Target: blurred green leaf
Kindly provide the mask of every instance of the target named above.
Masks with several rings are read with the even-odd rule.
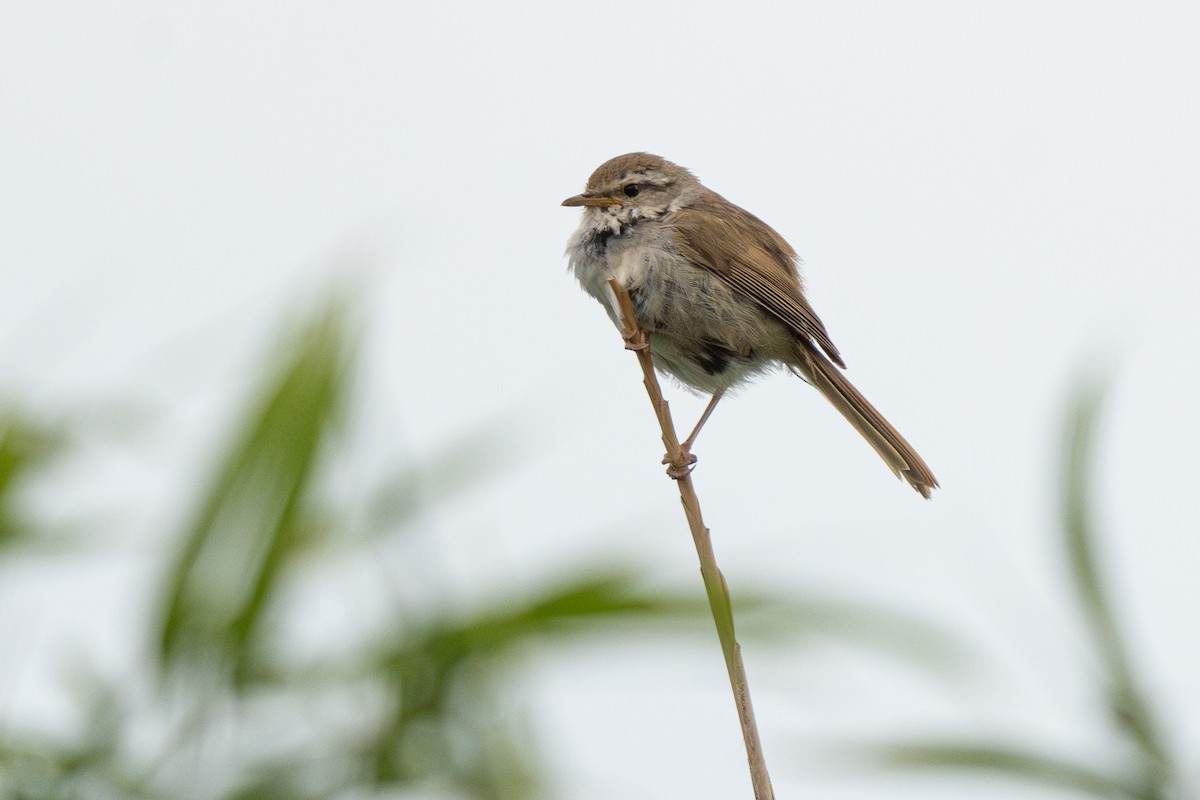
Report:
[[[288,763],[275,765],[265,769],[255,770],[251,778],[222,795],[222,800],[320,800],[325,794],[308,790],[297,785],[294,775],[295,771],[295,764]]]
[[[1095,445],[1106,385],[1105,380],[1091,377],[1080,382],[1067,420],[1061,496],[1062,524],[1074,585],[1095,646],[1105,670],[1106,689],[1112,715],[1120,727],[1125,730],[1144,756],[1146,780],[1157,787],[1155,795],[1165,797],[1176,782],[1174,769],[1152,708],[1137,683],[1132,663],[1097,563],[1091,469],[1095,462]]]
[[[112,696],[96,687],[87,700],[83,732],[77,742],[38,738],[19,738],[9,735],[0,741],[0,797],[26,800],[149,800],[154,797],[126,772],[119,752],[122,718]]]
[[[310,487],[322,450],[339,419],[354,350],[347,331],[344,308],[335,302],[294,337],[294,352],[263,386],[258,400],[232,444],[187,534],[166,585],[159,641],[160,663],[165,667],[186,663],[206,669],[226,667],[237,680],[248,664],[252,634],[291,554],[302,543],[309,521],[304,517]]]
[[[1095,433],[1105,387],[1100,381],[1090,380],[1079,388],[1068,422],[1063,474],[1064,479],[1061,499],[1064,535],[1075,587],[1105,665],[1118,684],[1128,683],[1130,671],[1121,637],[1097,566],[1093,540],[1095,526],[1092,516],[1093,500],[1090,495],[1090,467],[1093,462]]]
[[[892,768],[989,771],[1025,780],[1072,789],[1095,796],[1163,800],[1176,797],[1180,783],[1163,742],[1151,708],[1139,688],[1128,652],[1098,565],[1095,542],[1094,501],[1090,471],[1095,463],[1095,444],[1106,383],[1092,376],[1081,382],[1074,393],[1065,428],[1061,497],[1062,529],[1072,583],[1104,671],[1105,691],[1110,711],[1120,729],[1133,744],[1139,758],[1106,771],[1043,753],[997,744],[978,745],[949,742],[904,742],[853,749],[871,754],[873,761]]]
[[[467,694],[476,721],[490,704],[487,688],[500,681],[496,674],[498,661],[535,637],[611,627],[615,622],[652,619],[703,618],[708,612],[699,599],[649,591],[629,572],[614,571],[577,578],[519,602],[507,601],[491,611],[460,622],[449,619],[436,620],[404,637],[378,662],[381,673],[395,682],[396,705],[389,721],[381,728],[373,749],[373,771],[378,782],[410,783],[435,774],[451,774],[477,798],[535,797],[539,771],[529,763],[529,748],[484,722],[469,723],[461,711],[462,697]]]
[[[974,744],[928,741],[854,748],[861,755],[883,767],[912,770],[941,771],[957,771],[961,770],[996,773],[1010,778],[1078,791],[1098,797],[1135,798],[1139,800],[1151,800],[1155,795],[1146,793],[1144,787],[1126,782],[1119,777],[1072,761],[1002,744]]]
[[[739,628],[744,635],[827,640],[861,647],[876,653],[893,657],[944,676],[958,675],[979,659],[978,654],[960,637],[918,617],[893,608],[847,598],[820,596],[739,596],[735,602],[739,615]]]
[[[707,609],[697,598],[649,591],[639,587],[639,582],[632,573],[618,571],[579,578],[520,603],[508,602],[491,612],[462,623],[443,621],[430,626],[423,635],[410,636],[399,653],[399,658],[414,651],[427,655],[446,665],[453,665],[467,656],[487,655],[510,648],[534,636],[552,633],[584,631],[590,626],[601,626],[607,630],[616,622],[648,619],[675,620],[682,618],[703,619]]]
[[[67,449],[69,438],[65,427],[46,424],[14,406],[0,407],[0,547],[27,539],[34,525],[21,508],[19,493],[23,485],[38,471]]]

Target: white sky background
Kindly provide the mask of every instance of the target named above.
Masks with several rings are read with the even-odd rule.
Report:
[[[728,580],[868,598],[919,613],[964,634],[993,660],[984,680],[952,687],[848,653],[747,646],[746,659],[779,796],[861,797],[1009,797],[1012,786],[942,781],[832,778],[798,759],[804,740],[829,733],[996,732],[1078,753],[1105,739],[1095,717],[1084,641],[1064,592],[1053,516],[1059,428],[1066,392],[1083,362],[1106,355],[1116,367],[1100,465],[1108,566],[1145,673],[1187,753],[1200,753],[1196,566],[1197,338],[1193,309],[1200,290],[1200,10],[1195,3],[961,3],[653,4],[614,1],[566,4],[4,3],[0,20],[0,387],[51,410],[93,399],[150,401],[160,420],[137,458],[109,458],[103,471],[81,474],[75,506],[100,509],[152,540],[179,524],[176,511],[248,386],[273,329],[361,253],[371,265],[348,270],[370,299],[366,459],[432,452],[470,429],[500,421],[531,441],[528,460],[434,520],[456,588],[472,595],[631,550],[667,579],[699,582],[674,488],[662,477],[656,431],[635,364],[599,308],[576,288],[561,253],[579,213],[559,206],[605,158],[643,148],[693,168],[706,184],[774,225],[804,256],[811,297],[861,388],[923,453],[944,486],[929,504],[891,477],[870,449],[808,386],[780,374],[724,403],[699,440],[697,484]],[[589,652],[539,665],[528,692],[569,798],[748,796],[743,756],[715,640],[677,657],[643,641],[598,661]],[[89,562],[67,592],[44,564],[9,570],[0,633],[59,664],[58,643],[113,665],[128,652],[129,575],[148,577],[136,556],[100,568]],[[671,390],[679,426],[690,425],[703,402]],[[43,680],[5,656],[29,687]]]

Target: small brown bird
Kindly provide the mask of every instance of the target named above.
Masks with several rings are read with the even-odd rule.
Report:
[[[583,206],[581,225],[567,244],[570,267],[585,290],[602,303],[618,328],[621,320],[607,279],[615,276],[631,295],[638,324],[647,334],[655,366],[689,386],[713,397],[684,447],[686,451],[725,391],[775,366],[786,366],[817,388],[869,443],[891,469],[927,499],[938,485],[935,476],[912,447],[841,373],[846,364],[805,296],[794,249],[775,231],[753,215],[703,186],[690,171],[653,154],[631,153],[608,160],[592,174],[583,193],[564,200],[563,206]]]

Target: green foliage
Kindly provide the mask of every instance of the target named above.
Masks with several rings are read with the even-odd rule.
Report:
[[[1085,766],[1072,759],[1057,757],[1030,750],[998,744],[988,745],[931,741],[926,743],[917,741],[882,748],[880,760],[884,766],[908,769],[969,770],[1053,786],[1099,797],[1151,799],[1157,795],[1145,794],[1142,786],[1130,783],[1102,769]]]
[[[494,470],[503,446],[487,433],[473,433],[347,500],[331,489],[330,464],[348,456],[341,435],[355,380],[357,340],[344,303],[334,302],[285,334],[227,443],[180,536],[172,542],[147,638],[153,658],[144,671],[111,686],[95,680],[74,700],[84,721],[76,737],[10,732],[0,740],[0,797],[29,799],[305,800],[338,796],[379,797],[408,793],[486,800],[524,800],[550,796],[543,762],[512,698],[517,668],[529,646],[610,636],[631,625],[657,625],[657,631],[712,640],[711,620],[701,595],[652,589],[631,569],[558,575],[541,587],[510,588],[454,614],[436,609],[456,606],[452,597],[429,598],[416,609],[397,602],[382,630],[347,631],[338,648],[325,652],[289,646],[281,622],[297,614],[290,592],[314,566],[313,553],[370,551],[398,534],[419,536],[421,515],[470,491]],[[919,661],[948,645],[938,633],[891,613],[850,602],[753,595],[739,601],[753,631],[845,636]],[[66,455],[72,436],[11,411],[0,420],[0,528],[9,539],[33,523],[18,513],[20,491],[53,456]],[[405,562],[391,579],[428,578],[430,565]],[[362,592],[360,586],[339,586],[330,591]],[[146,727],[158,732],[147,747]]]
[[[21,494],[23,488],[38,476],[39,472],[67,449],[68,439],[62,427],[45,423],[15,405],[0,406],[0,548],[30,539],[34,523],[23,506]]]
[[[82,723],[74,736],[4,729],[0,739],[0,797],[25,800],[305,800],[419,795],[488,800],[533,800],[554,795],[543,759],[522,715],[517,676],[530,648],[595,642],[635,626],[654,625],[657,633],[701,637],[718,652],[707,605],[699,591],[683,594],[652,587],[632,568],[559,574],[540,586],[505,587],[463,609],[454,597],[425,597],[415,606],[397,601],[381,628],[348,629],[336,648],[294,646],[282,622],[297,615],[295,588],[329,552],[365,557],[392,538],[420,536],[422,515],[471,491],[494,471],[505,446],[484,432],[472,432],[417,465],[399,469],[348,499],[333,489],[330,465],[349,456],[341,433],[352,404],[358,347],[345,303],[332,303],[286,334],[240,418],[178,539],[171,540],[147,638],[152,656],[142,673],[123,676],[112,686],[97,680],[73,698]],[[1065,448],[1062,527],[1076,595],[1103,670],[1103,696],[1120,738],[1136,756],[1131,764],[1091,764],[1000,742],[915,740],[868,748],[874,762],[894,768],[985,772],[1100,797],[1168,800],[1181,782],[1137,677],[1097,564],[1090,468],[1102,393],[1099,383],[1089,383],[1077,395]],[[956,675],[969,655],[955,639],[916,618],[849,599],[774,595],[750,589],[735,597],[740,633],[757,641],[826,637]],[[68,456],[76,434],[11,407],[0,415],[0,544],[24,540],[40,526],[23,497],[53,459]],[[397,586],[429,581],[432,565],[406,560],[385,566]],[[722,623],[732,627],[732,607],[722,606]],[[328,591],[368,591],[344,584]]]
[[[693,600],[644,591],[631,574],[609,573],[579,578],[520,601],[500,601],[494,609],[465,620],[441,619],[403,637],[397,635],[383,650],[380,671],[390,679],[396,700],[391,715],[373,743],[372,780],[381,783],[427,779],[450,770],[474,797],[534,797],[537,773],[525,748],[498,730],[479,729],[479,711],[497,705],[498,697],[487,695],[498,683],[493,671],[505,656],[532,639],[599,630],[611,632],[613,624],[703,616],[703,609]],[[476,759],[461,765],[463,747],[455,758],[455,744],[469,742]]]
[[[1178,782],[1153,711],[1134,675],[1134,669],[1098,566],[1095,549],[1096,527],[1089,469],[1094,462],[1094,446],[1103,396],[1103,383],[1093,379],[1084,383],[1078,391],[1074,409],[1067,426],[1067,439],[1064,458],[1064,483],[1061,495],[1062,523],[1073,581],[1083,614],[1091,632],[1096,653],[1103,667],[1104,690],[1111,715],[1123,735],[1136,746],[1141,758],[1137,783],[1150,798],[1170,798]]]
[[[235,439],[184,538],[183,546],[167,585],[159,652],[163,667],[197,663],[207,671],[227,668],[235,681],[241,679],[252,655],[255,635],[265,604],[273,593],[289,559],[313,527],[309,494],[323,451],[340,418],[355,350],[341,308],[333,305],[296,336],[295,354],[262,388],[241,434]]]
[[[1170,800],[1181,796],[1185,788],[1161,733],[1158,719],[1140,686],[1099,566],[1095,509],[1090,470],[1095,463],[1095,448],[1105,386],[1104,382],[1091,376],[1077,386],[1065,425],[1060,498],[1062,540],[1068,559],[1070,581],[1101,669],[1096,695],[1104,701],[1115,728],[1114,750],[1132,750],[1134,757],[1095,765],[1002,742],[974,742],[950,739],[905,741],[857,749],[877,763],[887,767],[920,770],[985,772],[1104,798],[1117,797],[1132,800]]]

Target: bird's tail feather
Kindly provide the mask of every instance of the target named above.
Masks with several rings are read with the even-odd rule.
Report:
[[[899,433],[840,372],[827,358],[810,346],[799,345],[798,362],[794,365],[862,435],[898,477],[902,477],[925,498],[929,498],[933,489],[938,487],[937,480],[923,460]]]

